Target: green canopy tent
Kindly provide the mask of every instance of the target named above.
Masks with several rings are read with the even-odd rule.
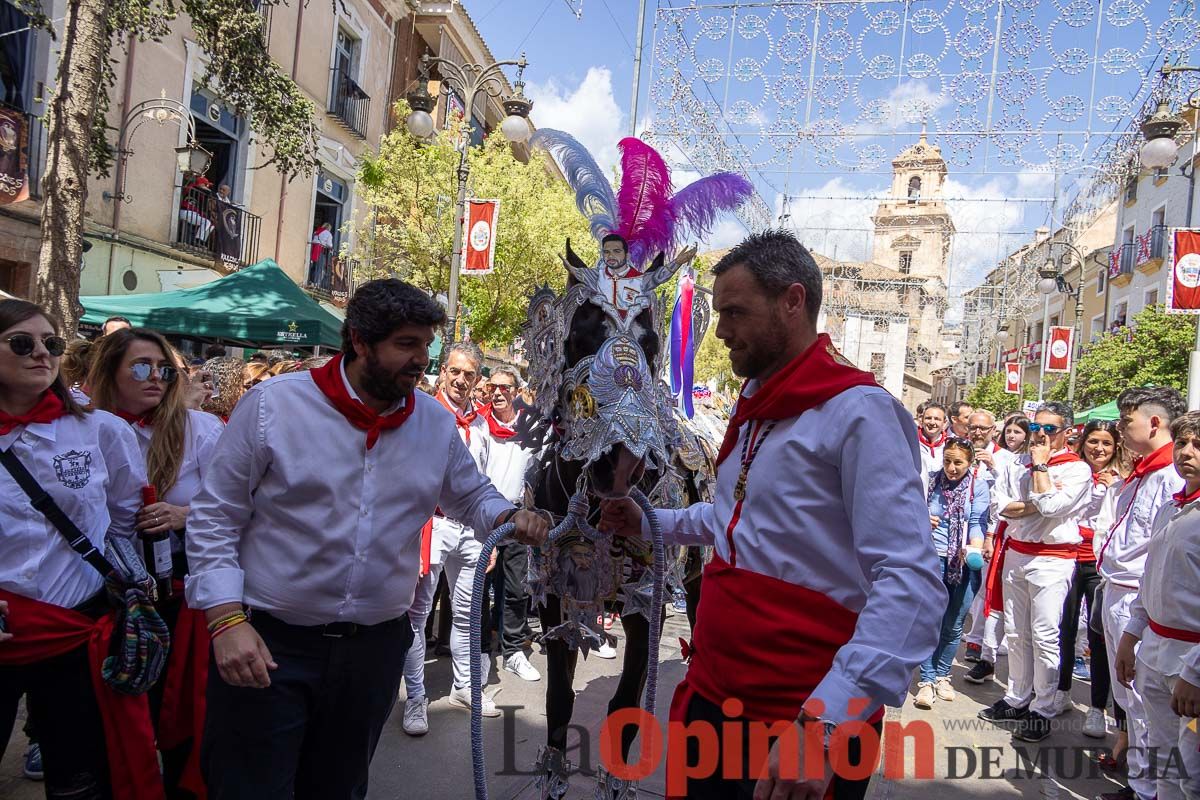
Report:
[[[1120,413],[1115,400],[1108,403],[1090,409],[1076,416],[1076,424],[1085,424],[1094,420],[1114,420],[1119,419]]]
[[[341,342],[341,321],[309,296],[271,260],[267,259],[247,268],[198,287],[161,293],[80,297],[85,312],[82,322],[98,325],[110,316],[123,316],[136,326],[149,328],[165,334],[204,339],[216,339],[250,346],[339,347]]]

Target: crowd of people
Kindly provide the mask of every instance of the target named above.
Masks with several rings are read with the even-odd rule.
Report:
[[[962,679],[978,685],[994,678],[997,655],[1008,656],[1006,695],[978,715],[985,720],[1014,724],[1017,739],[1037,743],[1051,734],[1052,720],[1075,709],[1070,694],[1073,677],[1090,678],[1090,696],[1081,731],[1088,737],[1107,738],[1109,698],[1118,737],[1113,748],[1100,756],[1103,768],[1128,774],[1128,785],[1103,800],[1200,798],[1200,737],[1191,725],[1200,711],[1200,607],[1195,600],[1200,582],[1200,527],[1192,513],[1200,493],[1200,412],[1189,411],[1179,391],[1166,387],[1136,387],[1118,395],[1119,420],[1094,420],[1077,427],[1069,405],[1044,402],[1032,418],[1013,413],[998,424],[992,412],[962,404],[924,403],[916,415],[932,534],[949,596],[936,649],[922,666],[913,705],[920,710],[957,697],[950,673],[968,617],[972,621],[963,658],[973,665]]]

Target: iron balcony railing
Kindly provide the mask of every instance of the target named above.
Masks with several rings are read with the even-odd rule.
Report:
[[[1167,226],[1162,224],[1151,227],[1150,259],[1156,259],[1165,258],[1167,246]]]
[[[248,212],[238,204],[223,199],[209,189],[193,185],[182,188],[178,213],[179,221],[174,244],[178,248],[204,256],[210,256],[229,272],[257,263],[261,222],[261,218]]]
[[[332,72],[331,88],[329,97],[328,112],[343,124],[350,131],[361,138],[365,138],[369,113],[370,98],[362,88],[342,69],[336,67]]]

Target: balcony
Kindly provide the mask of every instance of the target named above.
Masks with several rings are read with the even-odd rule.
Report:
[[[369,112],[370,98],[346,72],[341,69],[333,69],[328,108],[328,112],[353,134],[365,140]]]
[[[1132,279],[1134,267],[1136,242],[1125,242],[1114,249],[1115,256],[1110,263],[1110,284],[1117,286],[1127,286]]]
[[[354,279],[360,265],[357,259],[340,257],[330,252],[324,252],[315,264],[311,264],[303,288],[313,297],[319,301],[329,302],[338,307],[345,307],[354,288]]]
[[[1150,275],[1158,271],[1161,267],[1166,254],[1168,239],[1167,226],[1160,224],[1152,227],[1149,232],[1149,246],[1146,253],[1140,255],[1149,255],[1146,260],[1139,259],[1136,269],[1143,274]]]
[[[206,258],[211,258],[218,269],[225,272],[233,272],[257,262],[261,219],[235,203],[224,200],[210,190],[189,184],[181,190],[178,227],[173,247]]]

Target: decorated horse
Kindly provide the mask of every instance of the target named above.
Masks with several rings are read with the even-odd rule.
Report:
[[[622,182],[616,193],[588,152],[566,133],[542,129],[533,141],[556,157],[600,246],[600,262],[590,267],[567,242],[563,259],[569,278],[561,296],[544,287],[531,300],[525,338],[536,411],[547,423],[545,440],[527,478],[534,505],[551,513],[557,522],[546,545],[531,553],[527,587],[541,620],[547,659],[547,738],[537,757],[538,788],[544,800],[564,797],[571,769],[564,752],[574,701],[572,683],[578,658],[606,642],[601,620],[605,611],[619,611],[626,637],[621,675],[608,712],[639,706],[655,713],[659,643],[668,578],[681,586],[684,559],[667,556],[651,508],[678,507],[703,497],[711,474],[700,440],[677,423],[672,395],[663,380],[663,300],[656,291],[695,256],[695,248],[679,249],[684,240],[704,237],[720,212],[734,209],[753,192],[748,180],[730,173],[708,176],[673,194],[668,166],[654,149],[634,137],[620,141]],[[633,497],[647,512],[653,541],[617,539],[595,528],[601,498]],[[604,800],[632,800],[637,787],[600,769],[595,797]],[[475,708],[472,728],[477,797],[487,797],[479,713]],[[629,726],[622,732],[621,753],[627,759],[637,731]],[[483,556],[503,537],[503,528],[490,537]]]

